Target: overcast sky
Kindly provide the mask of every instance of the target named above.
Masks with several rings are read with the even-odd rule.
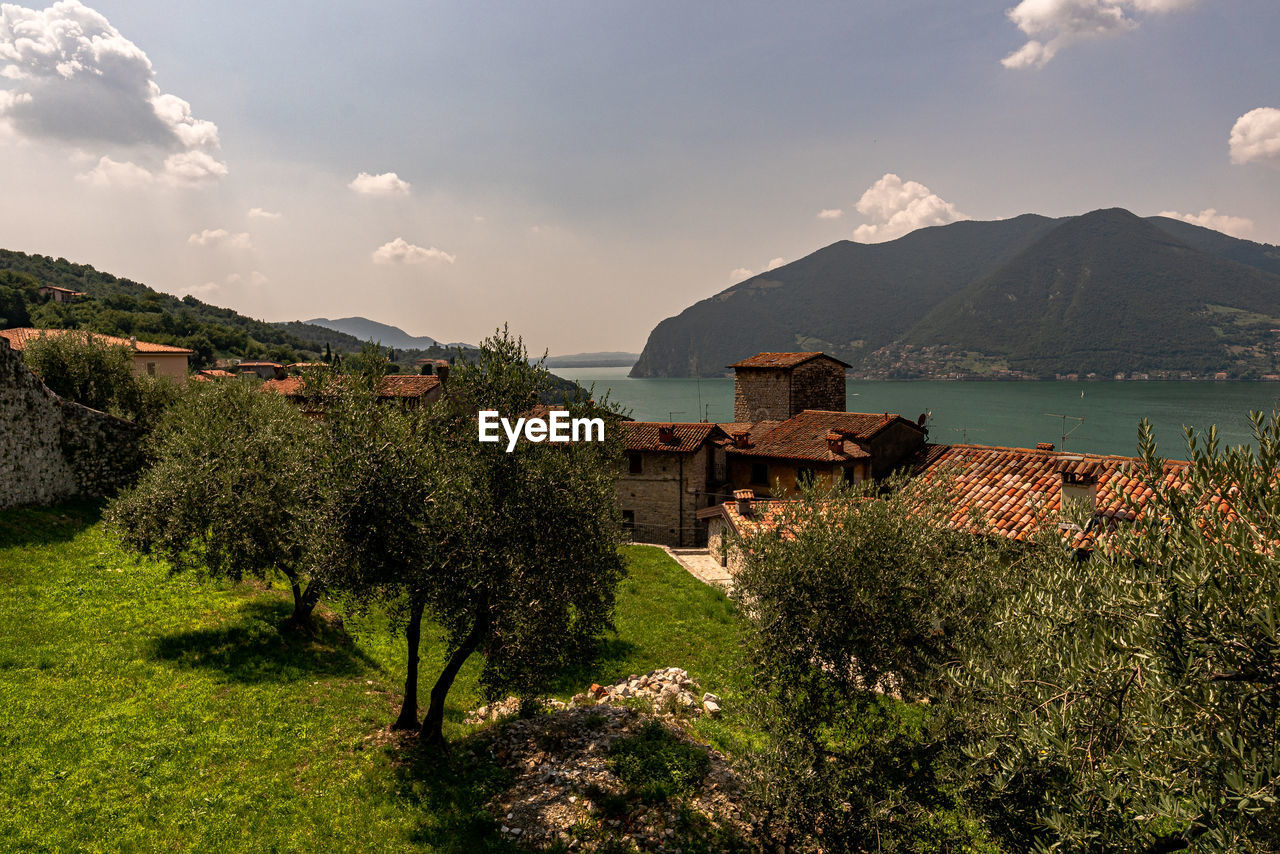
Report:
[[[1267,0],[867,0],[768,2],[557,0],[541,3],[488,2],[268,3],[237,0],[66,0],[49,5],[0,4],[0,247],[58,256],[269,320],[361,315],[446,341],[476,341],[507,320],[536,351],[639,350],[656,322],[740,280],[844,238],[873,243],[955,219],[1077,214],[1104,206],[1175,215],[1261,242],[1280,243],[1280,5]]]

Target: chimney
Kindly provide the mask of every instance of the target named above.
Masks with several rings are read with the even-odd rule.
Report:
[[[450,367],[448,363],[438,363],[435,367],[435,372],[439,379],[441,386],[446,385],[450,370]]]
[[[1045,451],[1054,451],[1054,444],[1050,442],[1039,442],[1036,446],[1036,450]]]
[[[844,438],[840,433],[834,432],[829,432],[826,437],[828,449],[832,454],[843,454],[844,450]]]
[[[1061,479],[1061,510],[1066,515],[1080,514],[1090,517],[1096,514],[1098,481],[1096,463],[1088,462],[1082,457],[1067,457],[1060,461],[1058,468]]]
[[[138,343],[136,335],[135,336],[131,336],[130,341],[131,348],[135,351],[137,350],[137,345]]]
[[[659,444],[676,444],[675,430],[673,425],[663,425],[658,428],[658,438]]]
[[[737,506],[737,510],[740,515],[744,517],[751,517],[753,514],[754,490],[749,489],[734,490],[734,496]]]
[[[744,449],[749,447],[749,432],[745,431],[734,431],[731,435],[733,446],[736,448],[740,448]]]

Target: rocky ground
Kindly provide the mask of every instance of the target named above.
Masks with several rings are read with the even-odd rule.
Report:
[[[715,695],[701,694],[683,670],[668,667],[609,686],[594,685],[567,704],[545,700],[545,711],[540,712],[512,698],[473,711],[471,721],[507,719],[478,740],[476,746],[513,775],[515,781],[489,804],[503,835],[525,847],[581,851],[633,851],[674,852],[759,850],[758,832],[745,806],[740,782],[724,756],[690,738],[686,727],[696,715],[719,715],[721,705]],[[617,742],[649,735],[651,742],[655,731],[662,735],[658,743],[675,746],[674,754],[704,752],[706,760],[698,759],[700,777],[671,796],[656,795],[619,775]],[[664,730],[650,728],[655,720]]]

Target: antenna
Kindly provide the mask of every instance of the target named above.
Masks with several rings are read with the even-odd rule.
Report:
[[[701,387],[700,376],[697,380],[698,408],[699,412],[703,411],[703,407],[701,395]],[[704,422],[706,419],[704,416]]]
[[[1047,417],[1061,418],[1061,443],[1058,449],[1065,450],[1067,438],[1082,426],[1084,422],[1084,417],[1080,417],[1053,413],[1043,413]],[[1076,426],[1067,431],[1065,424],[1067,420],[1072,420],[1077,422]]]
[[[967,427],[953,427],[949,428],[951,432],[957,432],[961,434],[961,442],[962,444],[967,442]],[[977,430],[974,432],[982,432],[982,430]]]
[[[674,414],[686,414],[686,411],[679,410],[681,411],[669,411],[669,421],[674,423]]]

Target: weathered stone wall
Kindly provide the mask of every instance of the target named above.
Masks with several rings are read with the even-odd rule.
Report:
[[[804,410],[846,411],[846,389],[845,370],[839,363],[827,358],[814,358],[795,367],[792,372],[791,383],[790,417]]]
[[[711,497],[707,495],[709,475],[713,473],[715,447],[708,444],[692,454],[642,452],[642,471],[636,475],[624,470],[619,476],[617,482],[618,505],[621,511],[634,513],[634,537],[635,541],[675,546],[695,546],[701,543],[706,528],[696,517],[697,511],[713,503]]]
[[[51,393],[26,367],[21,356],[0,339],[0,507],[51,503],[77,497],[95,497],[109,494],[132,478],[140,463],[139,446],[141,431],[131,423],[64,400]]]
[[[846,401],[845,369],[831,358],[820,357],[812,359],[793,368],[739,369],[735,371],[735,401],[734,420],[738,422],[753,422],[763,420],[785,420],[806,409],[833,411],[845,411]]]
[[[762,420],[784,420],[790,416],[791,388],[790,371],[782,369],[740,369],[735,372],[735,397],[734,420],[738,422],[754,422]]]

